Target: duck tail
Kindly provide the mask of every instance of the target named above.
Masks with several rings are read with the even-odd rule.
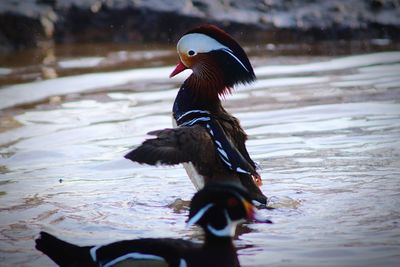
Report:
[[[52,235],[46,232],[40,232],[40,236],[35,240],[36,244],[36,249],[44,253],[51,259],[59,266],[63,267],[72,266],[85,266],[89,267],[96,266],[92,259],[90,255],[90,247],[82,247],[63,241]]]

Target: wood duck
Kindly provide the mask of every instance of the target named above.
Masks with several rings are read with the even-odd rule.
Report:
[[[189,240],[165,238],[148,238],[132,240],[124,240],[105,245],[95,246],[79,246],[64,241],[46,232],[41,232],[39,237],[36,241],[36,248],[48,256],[58,265],[64,267],[87,267],[98,266],[107,267],[138,266],[203,267],[236,267],[240,265],[232,239],[234,235],[237,224],[253,218],[254,208],[251,203],[251,199],[247,192],[234,185],[224,184],[209,184],[195,194],[191,202],[187,226],[198,225],[203,229],[205,234],[204,244],[194,243]]]
[[[253,199],[263,204],[267,203],[267,197],[260,191],[261,178],[256,169],[256,165],[249,155],[245,145],[247,137],[238,120],[224,109],[221,103],[220,97],[230,93],[235,85],[250,83],[255,80],[255,74],[246,54],[239,44],[227,33],[213,25],[204,25],[188,31],[178,42],[177,49],[180,59],[179,63],[170,75],[171,78],[186,69],[191,69],[192,73],[183,83],[178,93],[173,106],[173,124],[179,128],[150,132],[157,138],[147,140],[140,146],[126,155],[127,159],[141,163],[154,164],[160,163],[169,165],[183,163],[189,177],[196,188],[200,189],[210,181],[223,180],[237,181],[247,188]]]

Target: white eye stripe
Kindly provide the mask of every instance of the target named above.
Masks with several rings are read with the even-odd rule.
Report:
[[[250,72],[243,62],[236,56],[230,48],[222,44],[216,40],[204,34],[196,33],[192,33],[184,36],[178,41],[177,47],[178,53],[182,54],[186,54],[190,56],[193,56],[199,53],[206,53],[217,50],[222,50],[228,54],[234,59],[248,72]]]
[[[196,33],[189,33],[191,34],[184,35],[179,41],[177,45],[177,48],[178,52],[186,54],[191,50],[192,50],[196,53],[206,53],[212,51],[212,50],[227,49],[229,50],[229,48],[220,43],[216,40],[204,34]]]

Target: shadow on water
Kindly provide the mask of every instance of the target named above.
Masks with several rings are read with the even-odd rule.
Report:
[[[104,243],[119,239],[146,237],[180,237],[200,241],[201,233],[196,229],[185,229],[188,202],[195,191],[182,167],[156,167],[134,164],[121,157],[131,148],[144,140],[148,131],[171,126],[170,112],[177,89],[185,75],[172,79],[167,78],[177,58],[173,49],[162,47],[133,47],[106,45],[84,45],[79,47],[61,47],[47,51],[24,51],[19,54],[0,57],[0,174],[0,257],[4,266],[47,266],[50,261],[34,250],[33,237],[41,230],[46,230],[80,244]],[[400,53],[393,50],[397,45],[378,46],[376,39],[367,46],[332,44],[309,45],[271,44],[246,47],[259,80],[253,85],[239,88],[224,100],[224,106],[240,119],[249,136],[248,146],[251,156],[259,162],[264,182],[262,188],[270,198],[269,209],[259,209],[259,217],[272,220],[274,224],[254,223],[241,225],[235,240],[243,266],[396,266],[399,261],[400,184],[398,178],[400,171],[400,78]],[[21,57],[29,60],[16,63]]]

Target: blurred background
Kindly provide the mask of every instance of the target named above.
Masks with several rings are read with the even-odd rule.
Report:
[[[24,0],[5,0],[0,2],[0,63],[2,67],[0,74],[0,85],[26,80],[57,77],[73,72],[73,62],[58,62],[63,59],[78,57],[91,57],[80,64],[94,66],[107,70],[115,68],[128,68],[138,64],[144,66],[155,65],[159,63],[141,58],[147,54],[118,54],[118,52],[156,48],[171,49],[182,34],[191,28],[202,23],[213,23],[223,28],[243,44],[252,45],[261,53],[270,55],[285,54],[294,54],[335,55],[398,49],[400,34],[400,2],[396,0],[342,0],[328,1],[294,0],[286,1],[272,0],[258,1],[235,0],[207,1],[169,0],[165,1],[151,0]],[[168,53],[163,53],[161,58],[168,60]],[[39,75],[35,67],[42,67]],[[24,72],[24,78],[16,73]]]
[[[175,46],[180,37],[189,29],[203,23],[215,24],[231,34],[247,52],[258,79],[255,84],[239,87],[223,101],[226,108],[239,118],[249,137],[247,144],[250,154],[259,163],[264,182],[262,189],[270,198],[271,210],[261,210],[261,215],[272,220],[274,225],[248,224],[240,227],[235,240],[242,266],[316,266],[375,266],[398,266],[400,259],[400,7],[400,0],[340,0],[324,1],[302,0],[195,0],[2,0],[0,4],[0,260],[2,266],[51,266],[51,262],[34,249],[33,238],[43,229],[77,244],[107,243],[120,239],[147,237],[175,237],[201,241],[201,233],[195,229],[185,229],[187,209],[181,200],[189,200],[195,191],[182,167],[155,167],[135,164],[124,159],[123,155],[147,138],[146,132],[171,126],[171,108],[179,86],[191,71],[186,72],[172,79],[168,77],[178,59]]]

